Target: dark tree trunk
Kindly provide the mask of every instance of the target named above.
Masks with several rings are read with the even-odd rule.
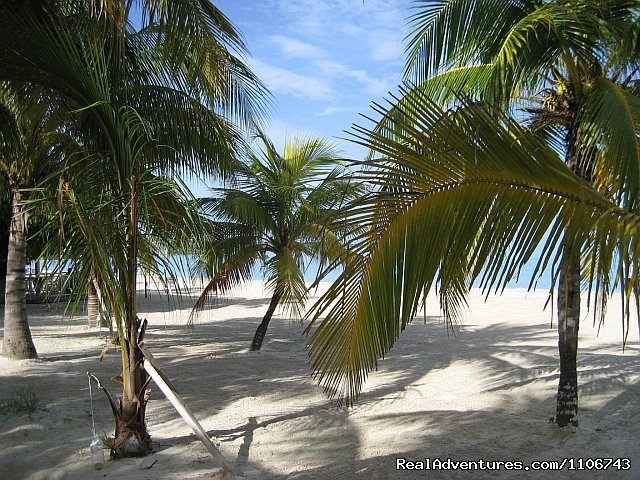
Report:
[[[578,336],[580,317],[580,296],[581,264],[579,247],[571,243],[568,236],[564,242],[560,269],[558,291],[558,345],[560,360],[560,376],[558,385],[556,415],[556,424],[561,427],[571,424],[577,427],[578,421],[578,392],[577,369]],[[566,148],[566,162],[570,169],[585,180],[592,182],[592,175],[593,167],[584,157],[579,154],[577,147],[577,136],[578,128],[574,118],[568,124],[565,142]]]
[[[250,351],[260,351],[264,338],[266,334],[269,323],[278,304],[283,294],[277,292],[272,295],[270,304],[266,313],[256,331],[253,340],[251,344]]]
[[[579,321],[580,317],[580,257],[573,252],[565,251],[563,256],[558,288],[558,344],[560,360],[560,377],[558,385],[556,415],[556,422],[558,426],[563,427],[571,424],[577,427],[578,403],[577,358]]]
[[[26,251],[27,217],[22,204],[20,190],[15,186],[11,186],[11,194],[12,214],[8,247],[4,318],[3,356],[15,359],[37,358],[37,353],[28,324],[26,306],[26,279],[25,275]]]

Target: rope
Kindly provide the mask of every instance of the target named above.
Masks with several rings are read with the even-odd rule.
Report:
[[[95,439],[96,435],[95,424],[94,414],[93,403],[92,386],[91,377],[89,372],[87,372],[89,383],[90,400],[91,410],[92,428],[93,436]]]

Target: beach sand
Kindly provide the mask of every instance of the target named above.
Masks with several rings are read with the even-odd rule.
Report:
[[[557,336],[549,310],[543,311],[547,293],[510,289],[485,303],[478,292],[473,292],[463,328],[454,336],[446,333],[435,298],[428,301],[426,324],[420,315],[406,330],[377,371],[370,374],[361,398],[353,408],[336,407],[310,377],[302,325],[278,314],[273,318],[261,352],[248,352],[249,343],[270,299],[257,281],[201,313],[193,330],[185,327],[194,296],[168,303],[166,295],[152,292],[149,298],[140,297],[139,314],[149,320],[146,343],[161,367],[241,479],[512,479],[521,478],[640,479],[640,359],[638,325],[633,322],[627,345],[623,353],[619,302],[611,301],[606,324],[599,333],[586,313],[581,325],[579,359],[580,427],[558,428],[548,420],[554,415],[558,375]],[[91,468],[88,447],[92,437],[90,396],[86,371],[94,372],[115,395],[119,388],[109,379],[119,373],[119,354],[112,348],[101,363],[98,359],[106,332],[88,328],[81,314],[71,320],[63,314],[64,305],[29,305],[29,321],[40,358],[35,361],[10,361],[0,356],[0,479],[199,479],[220,477],[212,457],[154,384],[147,419],[155,452],[144,458],[108,461],[99,472]],[[631,470],[584,471],[556,471],[458,470],[422,471],[396,470],[397,458],[411,460],[437,459],[529,462],[574,459],[617,458],[630,458]],[[30,416],[17,415],[6,406],[20,388],[31,388],[46,406]],[[95,422],[98,434],[113,434],[110,410],[103,393],[93,389]]]

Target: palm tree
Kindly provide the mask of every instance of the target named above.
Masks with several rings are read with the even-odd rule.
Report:
[[[20,100],[20,92],[11,89],[6,83],[0,89],[0,168],[9,198],[11,213],[8,240],[4,319],[3,356],[15,359],[37,358],[37,353],[29,327],[26,309],[26,282],[25,271],[28,231],[27,227],[29,215],[25,203],[29,196],[25,189],[36,187],[62,160],[63,146],[69,142],[69,138],[59,131],[63,121],[56,111],[56,99],[33,89],[29,89],[30,101]]]
[[[534,245],[543,244],[546,254],[536,270],[553,264],[554,283],[558,288],[558,324],[561,371],[555,421],[560,427],[577,421],[578,400],[576,359],[580,309],[580,282],[585,280],[593,291],[589,301],[601,315],[615,284],[622,287],[626,300],[633,295],[636,278],[632,268],[635,254],[624,245],[615,253],[602,245],[606,240],[599,225],[588,220],[605,213],[594,205],[585,205],[587,190],[612,208],[611,215],[636,212],[639,199],[638,101],[639,30],[637,1],[509,1],[441,0],[421,4],[412,19],[414,29],[406,74],[412,85],[387,109],[379,108],[384,117],[373,133],[358,129],[359,140],[390,162],[372,173],[384,187],[371,200],[377,209],[371,220],[372,238],[395,236],[410,243],[419,235],[432,238],[437,232],[413,225],[400,229],[407,215],[419,215],[427,226],[436,221],[422,217],[427,208],[440,222],[445,214],[455,221],[448,227],[460,229],[459,238],[442,237],[444,246],[426,250],[438,263],[438,273],[416,260],[413,268],[389,277],[402,282],[403,288],[385,288],[370,263],[388,245],[363,242],[361,256],[351,268],[365,279],[365,286],[346,296],[364,311],[363,299],[381,296],[399,309],[392,321],[399,320],[398,329],[372,330],[362,342],[370,345],[386,334],[383,346],[372,351],[379,355],[386,351],[415,309],[414,284],[428,290],[438,279],[444,308],[453,317],[459,312],[470,284],[477,279],[486,290],[503,286],[531,256]],[[318,352],[325,351],[331,324],[339,321],[330,314],[326,329],[321,327],[310,343],[318,372],[333,372],[326,380],[335,388],[347,375],[350,394],[357,394],[362,378],[358,373],[373,366],[369,350],[365,361],[343,356],[339,368]],[[425,139],[440,135],[441,121],[467,137],[451,137],[449,144],[425,145]],[[549,170],[559,177],[555,183],[524,160],[538,158],[537,149],[544,149]],[[518,106],[529,115],[529,131],[523,131],[502,110],[516,110]],[[581,228],[561,213],[570,207],[586,217]],[[503,150],[505,138],[528,147],[521,152]],[[495,124],[486,138],[480,133],[492,117]],[[431,208],[447,196],[451,203],[437,211]],[[479,164],[482,151],[493,152],[485,165]],[[474,212],[471,206],[491,199],[495,201]],[[453,256],[451,250],[464,243],[469,249]],[[474,185],[482,199],[466,198]],[[330,309],[326,300],[318,308],[317,313]],[[568,193],[575,184],[586,193]],[[342,282],[352,281],[353,275],[346,272]],[[469,201],[468,207],[458,201],[463,197]],[[326,299],[338,297],[335,289]],[[622,269],[610,277],[611,269]],[[478,165],[466,163],[477,158]]]
[[[107,394],[117,424],[111,452],[116,457],[149,453],[151,444],[145,421],[149,379],[141,366],[142,355],[138,347],[147,324],[136,316],[136,275],[139,267],[158,272],[162,260],[159,252],[180,250],[189,237],[197,238],[201,223],[194,200],[176,176],[183,171],[228,176],[233,173],[241,139],[231,120],[244,122],[260,116],[264,87],[231,51],[244,49],[244,44],[225,16],[208,1],[150,2],[26,2],[1,9],[4,20],[0,34],[4,47],[0,57],[2,79],[17,83],[35,83],[60,95],[74,121],[71,130],[84,150],[68,160],[68,165],[55,182],[56,207],[63,238],[63,260],[73,260],[77,283],[87,285],[93,275],[115,319],[120,343],[122,396],[117,402]],[[142,24],[139,29],[132,24],[131,9],[135,3],[142,13]]]
[[[228,289],[250,278],[252,271],[260,263],[272,296],[269,306],[255,333],[250,348],[251,352],[260,350],[270,321],[277,306],[283,302],[294,316],[300,318],[309,291],[303,278],[308,262],[316,256],[320,266],[319,277],[336,266],[335,261],[343,251],[342,238],[337,232],[327,230],[324,221],[328,215],[358,194],[359,189],[353,181],[345,177],[346,171],[334,147],[323,139],[299,138],[287,142],[281,155],[264,135],[260,135],[264,149],[258,153],[248,149],[249,164],[239,173],[235,188],[218,188],[213,190],[216,196],[202,202],[213,217],[213,239],[202,259],[212,278],[201,294],[192,312],[191,322],[195,313],[203,308],[209,295]]]

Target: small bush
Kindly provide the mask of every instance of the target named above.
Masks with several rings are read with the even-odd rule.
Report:
[[[46,403],[38,399],[36,394],[32,387],[26,386],[19,386],[14,391],[14,396],[9,401],[7,405],[8,410],[12,411],[14,414],[19,415],[28,414],[30,420],[35,412],[39,410],[45,410],[46,406]]]

